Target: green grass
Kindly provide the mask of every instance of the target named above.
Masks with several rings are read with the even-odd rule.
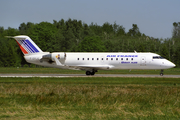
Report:
[[[0,78],[0,119],[99,119],[144,119],[180,119],[180,79],[176,78],[108,78],[102,77],[74,78],[39,78]]]
[[[85,74],[85,71],[75,70],[62,69],[52,68],[13,68],[1,67],[0,69],[0,73],[44,73],[48,74],[52,73],[61,74]],[[100,70],[96,73],[99,74],[159,74],[160,72],[160,70],[130,70],[132,71],[128,70]],[[167,75],[179,75],[180,73],[180,68],[174,68],[170,69],[164,70],[164,74]]]

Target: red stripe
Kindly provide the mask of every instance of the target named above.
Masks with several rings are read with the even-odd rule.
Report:
[[[24,54],[28,54],[28,52],[16,41],[19,46],[21,50]]]

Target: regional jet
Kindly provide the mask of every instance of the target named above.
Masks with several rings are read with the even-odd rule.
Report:
[[[32,41],[30,37],[24,35],[20,35],[18,36],[10,37],[15,39],[21,50],[24,55],[25,60],[29,63],[30,63],[42,66],[58,68],[67,69],[71,69],[82,70],[86,71],[86,75],[94,75],[98,70],[102,70],[123,69],[157,69],[161,70],[160,75],[163,76],[163,70],[166,69],[175,67],[175,64],[171,62],[157,54],[153,53],[149,53],[145,52],[141,53],[133,52],[54,52],[52,53],[48,52],[44,52]]]

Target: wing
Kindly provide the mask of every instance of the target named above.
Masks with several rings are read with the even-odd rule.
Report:
[[[62,65],[57,58],[53,58],[55,59],[56,66],[57,64],[59,67],[73,69],[80,70],[84,70],[88,71],[89,69],[89,71],[96,70],[107,70],[112,68],[115,66],[109,65],[78,65],[72,66]]]
[[[89,70],[93,70],[91,69],[98,70],[105,70],[113,68],[115,66],[109,65],[78,65],[74,66],[69,66],[69,69],[73,69],[86,70],[86,71]]]

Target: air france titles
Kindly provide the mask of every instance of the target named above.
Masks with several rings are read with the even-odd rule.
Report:
[[[126,57],[134,58],[139,56],[137,55],[107,55],[107,57],[123,57],[128,58]],[[137,64],[137,62],[132,62],[126,61],[128,62],[122,61],[121,64],[131,64],[129,63],[133,64]]]

